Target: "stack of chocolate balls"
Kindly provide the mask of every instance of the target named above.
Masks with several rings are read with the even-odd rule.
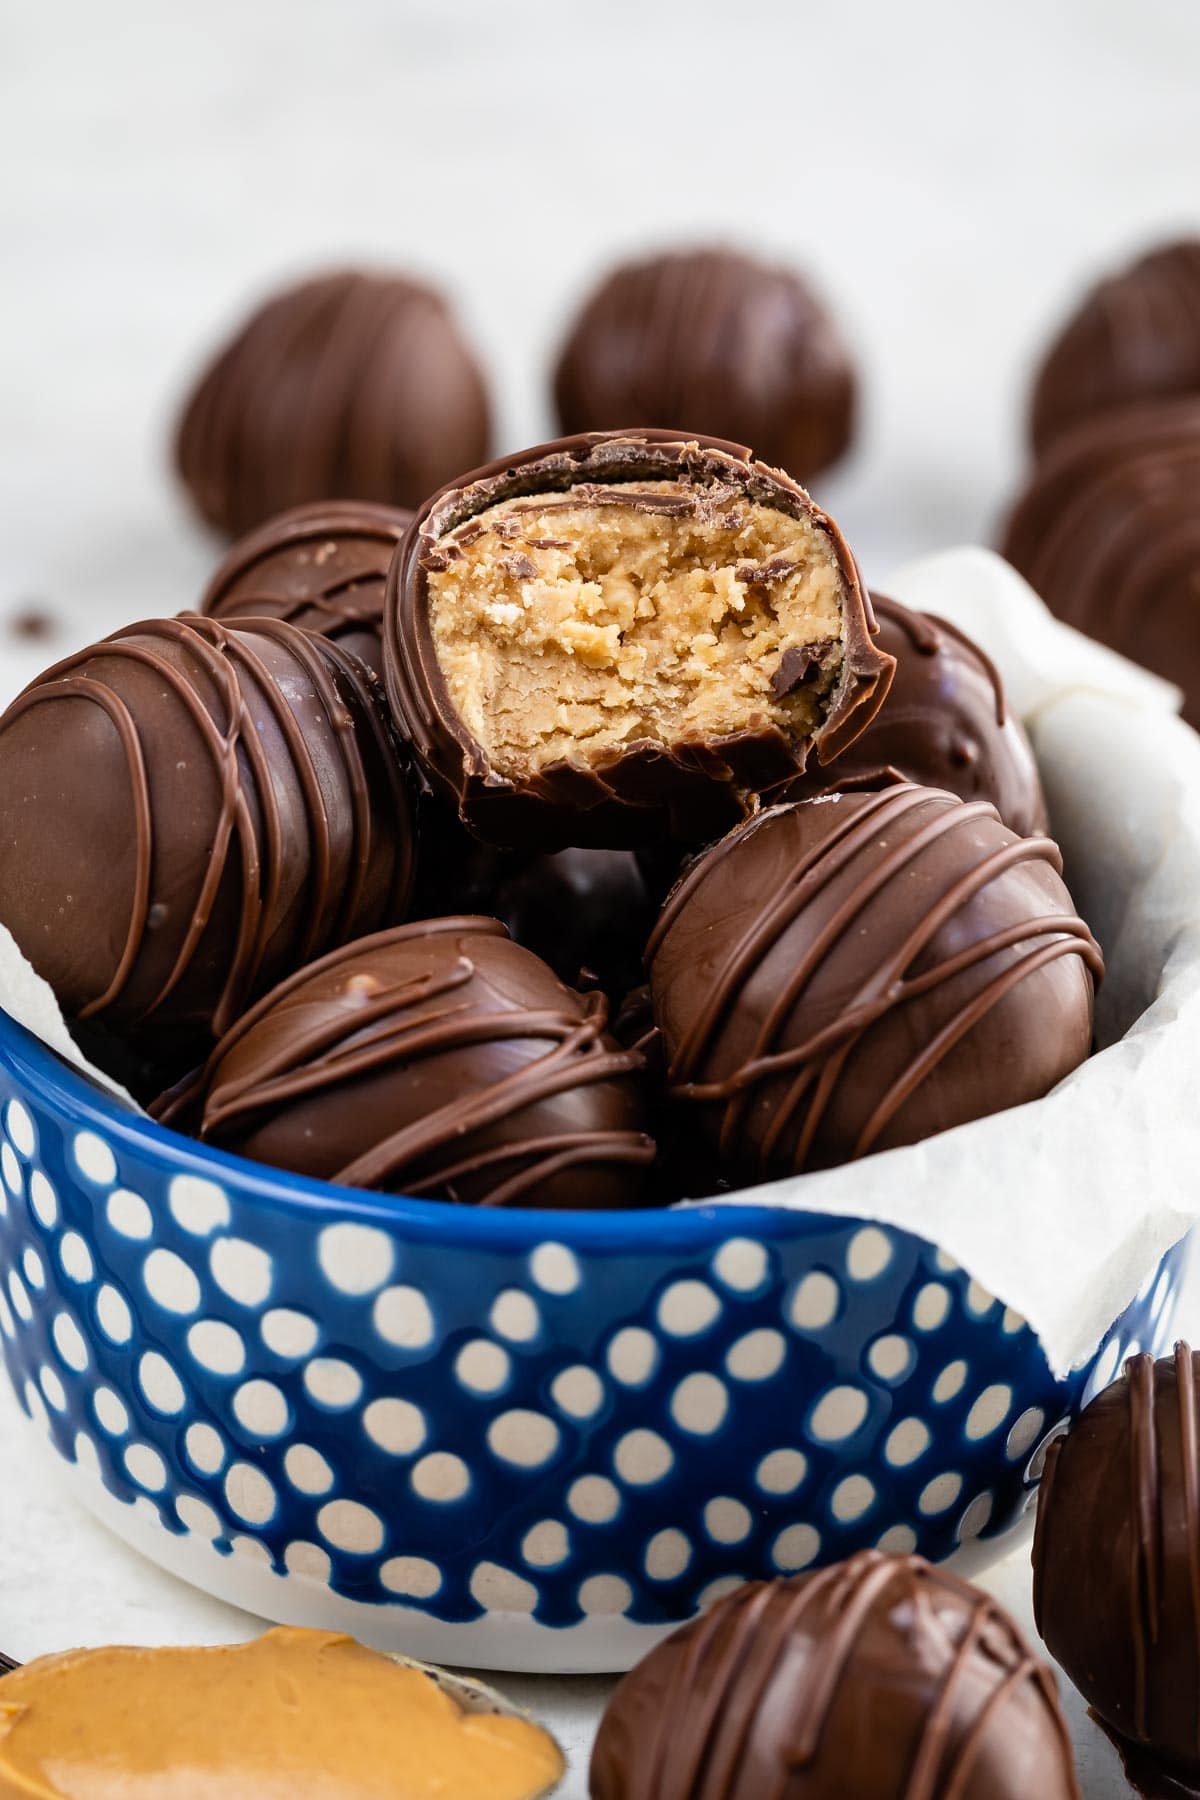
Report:
[[[987,659],[959,632],[880,598],[876,614],[839,530],[791,478],[725,441],[650,429],[579,434],[491,465],[440,488],[411,519],[379,501],[317,501],[284,513],[232,548],[193,614],[137,623],[45,672],[0,719],[0,915],[96,1058],[126,1074],[164,1122],[262,1162],[344,1184],[473,1204],[595,1208],[659,1203],[698,1187],[677,1146],[709,1142],[709,1191],[841,1163],[1043,1095],[1088,1055],[1100,952],[1065,890],[1030,749]]]
[[[1035,465],[1007,520],[1002,539],[1003,552],[1062,619],[1182,687],[1187,721],[1200,723],[1200,239],[1165,244],[1095,286],[1048,349],[1037,375],[1030,412]]]

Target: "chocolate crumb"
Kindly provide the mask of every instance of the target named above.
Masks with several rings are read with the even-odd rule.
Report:
[[[528,555],[519,552],[499,557],[499,561],[510,576],[517,581],[529,580],[535,577],[537,573],[536,566]]]

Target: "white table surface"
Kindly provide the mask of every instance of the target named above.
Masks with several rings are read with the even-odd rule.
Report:
[[[265,284],[334,259],[375,258],[430,272],[452,290],[497,381],[500,448],[548,435],[545,371],[573,299],[614,254],[667,239],[733,238],[808,264],[834,299],[861,354],[867,393],[859,448],[845,468],[817,485],[872,576],[917,552],[989,537],[1020,466],[1024,374],[1051,323],[1088,273],[1167,231],[1200,224],[1200,8],[1183,0],[1011,0],[1002,8],[965,8],[956,0],[867,0],[837,8],[794,0],[579,3],[567,0],[209,0],[197,7],[63,0],[53,6],[0,5],[0,701],[65,649],[134,619],[177,610],[194,600],[214,552],[173,493],[162,454],[175,400],[198,354]],[[22,1658],[78,1642],[218,1641],[247,1635],[257,1624],[148,1567],[78,1511],[28,1440],[8,1391],[0,1392],[0,1647]],[[583,1800],[587,1746],[606,1682],[501,1679],[501,1686],[548,1717],[573,1756],[564,1800]],[[1087,1800],[1126,1794],[1113,1754],[1067,1693]],[[995,1569],[987,1584],[1029,1625],[1027,1549]],[[6,626],[33,606],[50,614],[53,637],[27,644]],[[1200,1296],[1193,1290],[1181,1323],[1200,1333]]]

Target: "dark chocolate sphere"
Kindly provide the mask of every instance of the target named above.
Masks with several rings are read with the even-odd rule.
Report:
[[[265,998],[218,1044],[202,1081],[201,1137],[257,1161],[354,1186],[467,1203],[580,1209],[621,1207],[637,1203],[655,1147],[646,1133],[642,1059],[606,1035],[607,1008],[602,995],[583,996],[565,987],[539,958],[511,941],[497,920],[463,917],[422,920],[347,946],[293,976]]]
[[[748,1182],[828,1166],[903,1144],[1044,1095],[1087,1056],[1091,1040],[1094,978],[1102,971],[1100,952],[1062,882],[1060,853],[1049,838],[1017,839],[986,803],[968,803],[936,790],[901,784],[877,792],[841,794],[768,809],[696,860],[668,900],[647,952],[654,1009],[663,1039],[671,1094],[717,1142],[722,1173]]]
[[[435,290],[399,275],[347,270],[318,276],[274,295],[256,309],[205,370],[186,401],[176,435],[178,473],[203,518],[224,534],[235,537],[290,507],[339,497],[413,508],[445,481],[482,461],[489,445],[489,408],[481,370],[446,300]]]
[[[1040,1493],[1034,1555],[1036,1624],[1050,1651],[1096,1713],[1118,1736],[1151,1752],[1192,1791],[1200,1779],[1200,1402],[1200,1359],[1181,1343],[1171,1358],[1133,1357],[1122,1378],[1096,1396],[1071,1428],[1048,1452]]]
[[[854,421],[857,378],[849,352],[829,311],[802,274],[724,248],[659,254],[617,267],[586,300],[562,349],[553,384],[562,433],[638,426],[689,430],[749,445],[760,459],[804,482],[836,461],[850,445]]]
[[[657,914],[634,854],[625,851],[570,849],[533,858],[498,885],[492,908],[507,926],[514,940],[539,954],[567,984],[579,986],[581,975],[604,991],[615,1006],[643,979],[643,952]]]
[[[225,1031],[255,995],[332,946],[405,916],[414,877],[411,800],[378,685],[360,664],[336,645],[279,620],[234,627],[196,616],[136,624],[52,667],[12,704],[0,720],[0,917],[71,1018],[90,1020],[147,1046]]]
[[[1105,279],[1089,291],[1047,351],[1038,372],[1033,395],[1031,428],[1036,451],[1043,454],[1059,435],[1085,419],[1131,403],[1200,394],[1200,238],[1163,245]]]
[[[203,614],[228,620],[259,616],[279,618],[330,638],[361,658],[377,676],[382,670],[381,632],[386,575],[397,546],[413,517],[406,510],[353,501],[328,501],[298,507],[272,519],[234,545],[213,574],[198,609]]]
[[[1200,399],[1156,403],[1098,416],[1057,440],[1033,472],[1008,521],[1002,551],[1062,620],[1184,688],[1184,718],[1200,724]]]
[[[1004,823],[1021,837],[1046,831],[1046,807],[1033,751],[1021,723],[1010,711],[998,671],[972,638],[946,621],[873,593],[871,602],[879,628],[876,645],[896,659],[896,671],[883,706],[857,739],[834,762],[810,772],[788,788],[788,798],[807,798],[845,785],[870,786],[898,776],[914,783],[949,791],[966,800],[985,800],[994,805]]]
[[[1034,1800],[1079,1800],[1071,1747],[1052,1672],[1037,1658],[1010,1617],[983,1592],[915,1557],[891,1557],[869,1550],[821,1572],[740,1588],[653,1650],[617,1688],[599,1728],[590,1770],[591,1800]]]
[[[894,666],[874,642],[870,610],[852,554],[834,523],[795,482],[737,445],[648,430],[580,435],[520,452],[445,488],[420,510],[389,571],[385,615],[385,673],[392,710],[432,786],[478,836],[497,845],[543,851],[580,846],[613,849],[708,842],[756,807],[758,796],[799,775],[811,754],[829,760],[850,742],[881,704]]]

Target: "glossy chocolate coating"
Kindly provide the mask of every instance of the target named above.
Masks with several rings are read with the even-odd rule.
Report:
[[[581,974],[604,991],[615,1006],[643,979],[643,952],[657,914],[633,853],[622,850],[568,849],[555,854],[535,857],[497,886],[492,909],[506,924],[513,939],[540,955],[566,983],[579,986]]]
[[[853,1160],[1040,1097],[1086,1058],[1091,1040],[1094,978],[1103,970],[1100,952],[1062,882],[1059,850],[1049,838],[1018,839],[985,803],[966,803],[936,790],[901,784],[872,793],[848,793],[769,809],[697,859],[669,898],[647,952],[655,1015],[664,1040],[670,1092],[716,1140],[723,1174],[750,1182]]]
[[[845,586],[842,673],[812,744],[826,762],[852,742],[882,702],[894,665],[875,647],[870,606],[853,558],[837,527],[792,480],[760,463],[743,447],[710,439],[691,440],[666,431],[633,433],[590,434],[528,449],[443,489],[422,507],[389,572],[385,619],[385,672],[393,713],[418,755],[427,776],[479,837],[500,844],[550,850],[564,847],[631,848],[661,844],[665,836],[693,845],[707,843],[750,810],[757,796],[801,772],[809,746],[792,743],[773,725],[715,740],[666,745],[641,740],[604,759],[551,764],[520,785],[499,774],[456,710],[437,659],[429,618],[428,574],[438,566],[439,543],[452,530],[510,496],[560,493],[581,484],[684,479],[721,488],[810,523],[828,538]]]
[[[1200,238],[1162,245],[1091,288],[1047,351],[1038,371],[1033,395],[1031,429],[1036,450],[1042,455],[1056,438],[1085,419],[1134,403],[1200,394]]]
[[[33,683],[0,720],[0,916],[36,969],[52,984],[68,1018],[94,1021],[149,1052],[227,1030],[251,998],[314,955],[405,916],[413,881],[412,804],[378,685],[357,660],[330,642],[277,620],[234,628],[194,616],[136,624],[60,663]]]
[[[258,616],[282,618],[299,627],[321,633],[361,658],[377,676],[382,670],[381,634],[385,583],[391,559],[413,516],[409,511],[361,502],[322,502],[299,507],[278,516],[234,545],[215,571],[198,607],[202,614],[227,620]]]
[[[565,987],[539,958],[513,942],[495,919],[460,917],[414,922],[333,952],[268,994],[217,1046],[204,1077],[200,1136],[257,1161],[352,1186],[476,1204],[591,1209],[636,1205],[655,1146],[644,1130],[643,1060],[606,1035],[607,1007],[601,994],[583,996]]]
[[[1055,1680],[1007,1614],[982,1591],[918,1559],[866,1550],[824,1571],[740,1588],[653,1650],[618,1686],[600,1726],[590,1770],[591,1800],[1034,1800],[1079,1800],[1069,1736],[1058,1704]]]
[[[445,299],[433,289],[398,275],[353,270],[324,274],[277,293],[260,305],[218,353],[187,397],[174,445],[178,472],[202,518],[228,536],[238,536],[288,508],[339,497],[412,508],[459,470],[472,467],[487,453],[490,425],[483,375]]]
[[[1002,551],[1062,620],[1184,688],[1184,718],[1200,726],[1200,414],[1199,398],[1151,404],[1098,416],[1057,440],[1033,472],[1008,521]]]
[[[843,455],[852,437],[857,384],[851,357],[830,313],[801,274],[723,248],[657,255],[617,267],[586,300],[561,351],[554,384],[560,431],[570,433],[638,426],[700,432],[752,446],[755,456],[805,482]]]
[[[1021,837],[1047,830],[1045,802],[1033,752],[1020,721],[1009,710],[998,670],[970,637],[946,621],[873,593],[872,604],[879,627],[877,646],[896,659],[896,671],[884,703],[866,729],[835,762],[805,775],[787,789],[787,798],[802,799],[844,786],[873,787],[897,778],[955,793],[965,800],[985,800],[994,805],[1004,823]]]
[[[1094,1398],[1069,1432],[1048,1451],[1040,1495],[1034,1551],[1034,1617],[1047,1646],[1092,1707],[1116,1734],[1157,1754],[1165,1769],[1194,1789],[1200,1784],[1200,1361],[1182,1343],[1171,1358],[1133,1357],[1122,1378]]]

